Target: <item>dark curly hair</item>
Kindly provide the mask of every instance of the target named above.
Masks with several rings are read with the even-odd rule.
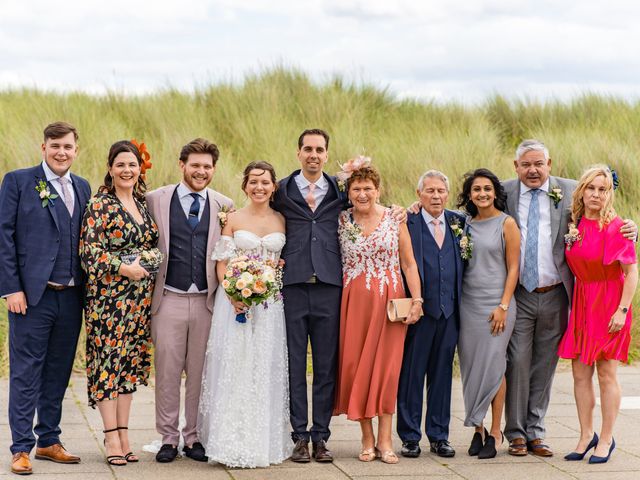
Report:
[[[131,142],[127,140],[122,140],[114,143],[110,148],[108,156],[108,167],[111,168],[117,156],[121,153],[130,152],[128,153],[133,153],[137,160],[139,166],[142,164],[142,159],[138,148]],[[142,175],[140,175],[134,188],[133,194],[136,199],[144,203],[145,197],[145,193],[147,188]],[[115,193],[115,188],[113,184],[113,180],[109,172],[106,173],[103,184],[99,189],[100,192],[105,193]]]
[[[465,210],[470,216],[475,217],[478,213],[478,209],[471,199],[471,190],[473,182],[478,178],[486,178],[492,182],[495,194],[494,204],[495,208],[501,211],[505,211],[507,195],[497,176],[489,170],[485,168],[480,168],[464,174],[464,180],[462,190],[457,199],[457,207]]]

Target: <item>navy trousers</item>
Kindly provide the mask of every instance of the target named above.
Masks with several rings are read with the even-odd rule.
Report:
[[[38,447],[47,447],[60,442],[60,424],[63,398],[68,384],[75,354],[82,320],[82,287],[73,287],[59,291],[46,289],[40,302],[34,306],[29,306],[25,315],[9,313],[9,343],[10,365],[9,420],[12,437],[11,453],[30,452],[36,443],[34,431],[38,438]],[[37,411],[38,423],[33,427],[34,416]]]
[[[321,440],[328,440],[330,433],[329,426],[333,411],[337,370],[338,347],[339,347],[341,287],[320,283],[312,284],[303,283],[283,287],[284,304],[286,323],[290,379],[290,417],[292,428],[292,439],[317,442]],[[307,370],[307,348],[311,342],[313,373],[312,402],[312,427],[308,430]]]
[[[459,329],[457,321],[457,312],[446,319],[443,315],[438,319],[426,316],[422,317],[416,324],[409,326],[405,342],[403,361],[399,381],[397,427],[398,434],[403,441],[421,441],[421,425],[425,377],[427,386],[427,409],[425,423],[425,431],[430,442],[448,439],[449,431],[453,360],[458,337]]]

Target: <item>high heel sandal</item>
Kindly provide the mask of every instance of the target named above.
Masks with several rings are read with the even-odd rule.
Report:
[[[106,460],[109,465],[118,466],[127,466],[127,461],[124,455],[112,455],[106,457]],[[106,434],[109,433],[118,431],[118,427],[106,430],[103,430],[105,437],[103,442],[106,449]]]
[[[389,450],[382,452],[375,446],[375,454],[376,458],[380,458],[383,463],[390,464],[396,464],[400,461],[396,454],[393,450]]]
[[[597,446],[599,439],[596,433],[594,432],[593,436],[590,442],[587,446],[583,453],[579,453],[574,451],[564,456],[564,459],[570,461],[582,461],[588,452],[588,451]]]
[[[129,463],[135,463],[139,462],[139,460],[138,456],[131,451],[124,455],[125,460]],[[128,430],[128,427],[117,427],[117,430]]]

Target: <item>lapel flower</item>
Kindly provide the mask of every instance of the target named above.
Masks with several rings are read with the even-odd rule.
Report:
[[[219,210],[217,214],[218,221],[221,229],[223,229],[227,223],[227,219],[228,215],[231,211],[231,209],[226,205],[221,205],[216,199],[216,202],[219,208]]]
[[[370,166],[371,162],[371,158],[360,155],[356,157],[349,160],[343,164],[338,164],[341,169],[336,175],[339,190],[344,192],[346,188],[346,184],[347,180],[351,177],[352,173],[357,170],[364,167]]]
[[[451,218],[449,225],[451,229],[451,230],[456,238],[460,238],[462,236],[463,232],[463,228],[460,224],[460,222],[457,218],[453,217],[455,218]]]
[[[557,210],[559,204],[563,197],[563,194],[561,188],[557,185],[553,185],[552,187],[551,185],[549,192],[546,194],[553,200],[554,204],[554,206]]]
[[[38,193],[41,200],[41,204],[43,208],[47,207],[50,202],[53,207],[54,203],[54,199],[58,198],[58,194],[52,194],[47,184],[44,180],[40,179],[37,184],[35,189]]]
[[[582,238],[578,229],[574,223],[570,223],[568,226],[568,233],[564,235],[564,240],[568,250],[570,250],[573,244],[581,240]]]

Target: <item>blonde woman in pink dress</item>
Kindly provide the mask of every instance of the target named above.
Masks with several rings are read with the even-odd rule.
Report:
[[[559,345],[559,357],[572,359],[574,391],[581,432],[575,451],[565,456],[565,460],[582,460],[590,449],[596,447],[588,463],[606,463],[615,448],[613,429],[619,409],[621,392],[616,373],[619,361],[627,361],[631,334],[631,304],[638,280],[635,246],[633,242],[624,238],[619,231],[623,221],[617,216],[613,207],[614,195],[614,183],[611,170],[605,166],[590,167],[582,176],[572,196],[572,223],[565,238],[567,262],[576,277],[569,325]],[[594,431],[593,422],[595,396],[592,378],[597,368],[601,398],[602,424],[599,438]]]

